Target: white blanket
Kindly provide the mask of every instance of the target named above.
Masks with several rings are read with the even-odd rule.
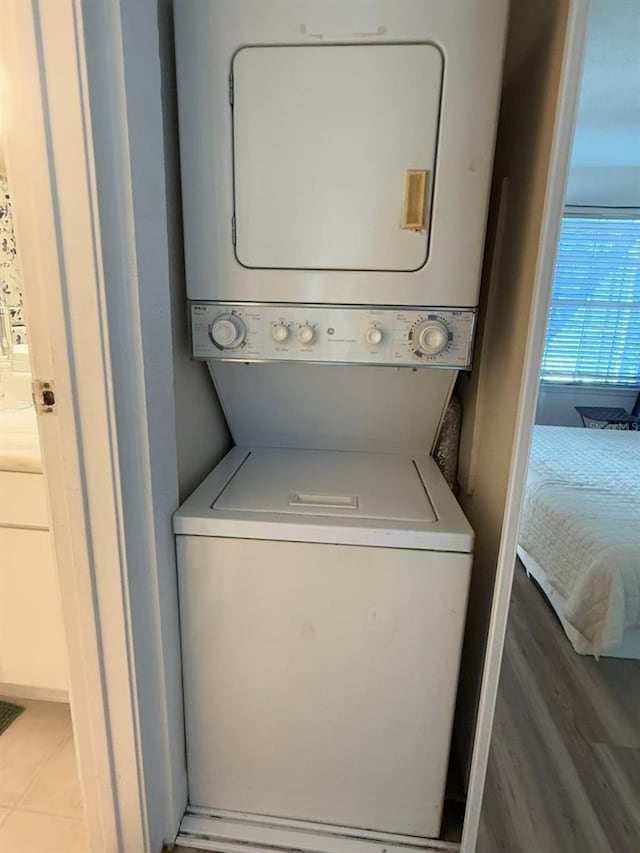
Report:
[[[626,629],[640,625],[640,432],[537,426],[534,435],[518,543],[542,566],[549,582],[565,602],[563,616],[591,645],[596,654],[605,653],[619,645]]]

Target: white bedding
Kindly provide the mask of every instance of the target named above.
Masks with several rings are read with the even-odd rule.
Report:
[[[563,602],[563,616],[579,633],[595,654],[606,653],[621,644],[625,630],[640,626],[640,432],[542,426],[535,426],[524,505],[518,542],[542,567],[550,584]]]

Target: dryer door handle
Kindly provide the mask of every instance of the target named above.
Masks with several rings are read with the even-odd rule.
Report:
[[[405,174],[405,184],[401,226],[403,230],[421,231],[425,229],[425,209],[429,170],[408,169]]]

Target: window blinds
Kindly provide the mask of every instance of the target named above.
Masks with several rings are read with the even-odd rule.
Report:
[[[640,384],[640,218],[618,218],[586,215],[564,217],[561,229],[550,313],[541,373],[543,380],[570,383]]]

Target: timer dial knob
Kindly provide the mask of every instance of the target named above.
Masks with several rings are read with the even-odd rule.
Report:
[[[367,331],[365,335],[366,342],[371,345],[375,346],[379,345],[382,341],[383,337],[383,333],[379,328],[375,327],[370,327]]]
[[[311,325],[305,324],[300,327],[298,331],[298,338],[300,342],[306,345],[311,344],[315,337],[315,330]]]
[[[282,323],[277,323],[272,328],[272,337],[276,342],[281,343],[287,340],[289,336],[289,327]]]
[[[447,347],[449,340],[449,331],[445,323],[437,319],[426,319],[416,324],[412,331],[412,343],[417,355],[433,356],[442,352]]]
[[[241,346],[245,339],[246,335],[246,327],[243,321],[239,316],[230,313],[219,315],[213,322],[210,329],[210,335],[213,343],[221,349],[235,349]]]

